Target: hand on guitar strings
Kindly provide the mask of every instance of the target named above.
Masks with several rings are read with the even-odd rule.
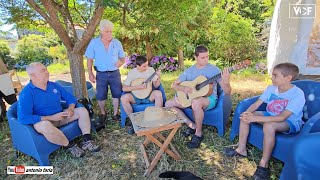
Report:
[[[193,91],[192,88],[185,86],[183,86],[183,92],[185,92],[187,94],[193,93],[191,92]]]
[[[141,90],[142,89],[146,89],[147,88],[147,84],[145,83],[144,83],[140,85],[135,86],[137,87],[137,89]]]
[[[161,71],[159,70],[157,71],[156,72],[157,77],[156,81],[159,81],[161,78]]]
[[[228,68],[224,68],[224,69],[221,73],[221,80],[225,83],[229,83],[230,79],[230,73]]]

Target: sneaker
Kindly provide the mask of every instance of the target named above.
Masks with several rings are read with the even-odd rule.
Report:
[[[72,145],[74,146],[68,148],[69,152],[70,151],[72,155],[73,156],[77,158],[83,157],[85,153],[84,151],[75,144],[76,145]]]
[[[96,152],[100,151],[100,149],[99,145],[96,145],[93,140],[89,140],[81,143],[81,147],[83,150],[87,150],[91,152]]]
[[[129,133],[127,134],[133,135],[135,132],[133,126],[131,126],[133,125],[129,126],[127,132]]]
[[[223,153],[224,153],[225,156],[230,157],[242,157],[240,158],[245,157],[247,157],[237,152],[236,149],[230,147],[226,147],[228,148],[225,148]]]
[[[269,169],[264,167],[258,166],[253,176],[252,176],[254,180],[269,180],[270,178],[270,171]]]
[[[113,120],[119,122],[121,119],[120,115],[118,113],[117,115],[113,116]]]
[[[129,118],[128,116],[126,119],[125,126],[132,126],[132,123],[130,119]]]
[[[191,135],[195,134],[196,130],[189,127],[187,127],[187,129],[181,133],[184,137],[187,137]]]
[[[107,116],[102,114],[99,115],[99,120],[102,122],[106,122],[107,120]]]
[[[200,137],[196,135],[193,135],[191,140],[187,143],[187,147],[190,149],[192,149],[200,147],[200,145],[202,141],[204,138],[203,134],[201,137]]]

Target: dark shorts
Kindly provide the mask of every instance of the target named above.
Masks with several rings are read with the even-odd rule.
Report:
[[[120,71],[118,70],[115,71],[109,72],[97,72],[96,75],[96,86],[97,94],[96,96],[97,100],[107,100],[108,86],[110,86],[112,98],[120,98],[121,96],[122,91],[122,87]]]
[[[289,127],[289,131],[287,132],[283,132],[281,133],[288,134],[294,134],[299,132],[302,126],[302,124],[300,124],[300,123],[293,120],[287,119],[284,121],[287,122]],[[262,111],[264,116],[272,116],[266,111]]]

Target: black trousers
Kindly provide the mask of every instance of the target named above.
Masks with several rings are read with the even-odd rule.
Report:
[[[6,107],[4,102],[3,99],[9,104],[11,105],[12,104],[17,101],[16,95],[14,94],[6,96],[0,91],[0,105],[1,111],[0,118],[0,122],[2,122],[4,117],[6,116]]]

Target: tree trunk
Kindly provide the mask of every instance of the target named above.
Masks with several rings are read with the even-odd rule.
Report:
[[[3,74],[8,73],[9,72],[7,68],[2,59],[1,57],[0,59],[0,75]]]
[[[84,68],[83,63],[83,54],[78,54],[73,51],[69,51],[67,52],[70,65],[70,71],[72,76],[73,88],[74,93],[77,98],[81,98],[84,97],[88,98],[87,90],[86,85],[86,81]]]
[[[178,51],[178,58],[179,68],[183,70],[185,69],[184,62],[183,51],[184,50],[180,49]]]
[[[151,44],[149,37],[148,35],[146,38],[146,57],[149,62],[151,60],[153,56]]]

